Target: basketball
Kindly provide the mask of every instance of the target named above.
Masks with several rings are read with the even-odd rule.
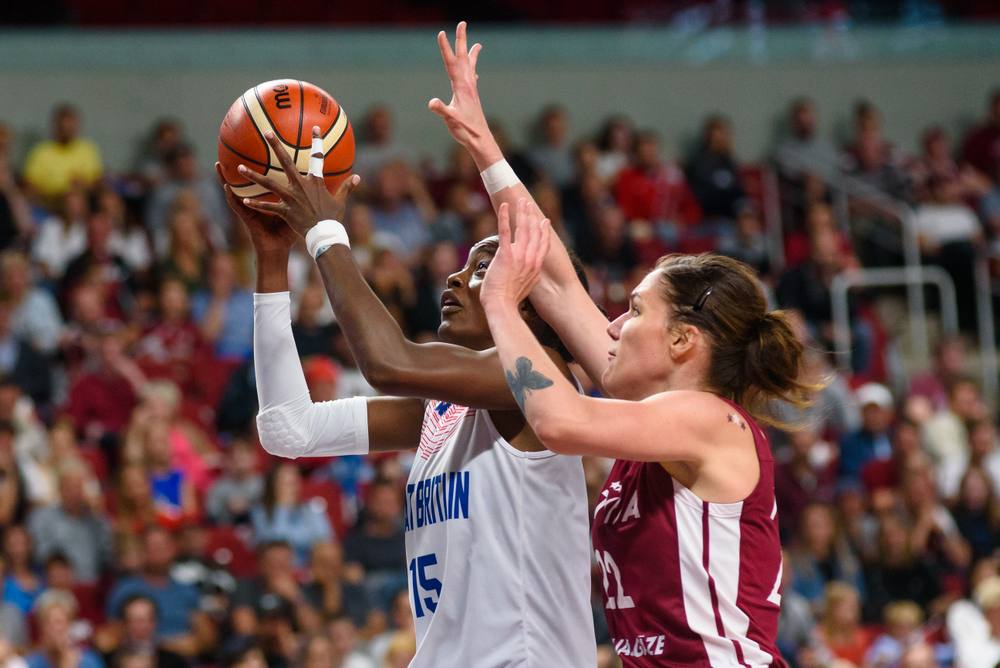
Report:
[[[263,174],[285,180],[283,167],[263,136],[268,131],[273,131],[302,175],[308,172],[313,125],[320,127],[324,151],[323,175],[328,189],[334,191],[351,173],[355,155],[355,141],[352,127],[343,108],[325,91],[313,84],[292,79],[267,81],[252,87],[233,102],[221,124],[218,140],[218,159],[225,179],[236,196],[242,198],[260,198],[273,201],[277,198],[263,187],[241,176],[237,170],[240,164]]]

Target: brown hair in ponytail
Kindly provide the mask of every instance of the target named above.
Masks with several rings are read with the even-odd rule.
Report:
[[[766,412],[768,403],[776,399],[801,407],[808,404],[811,394],[816,388],[800,381],[800,365],[804,351],[782,311],[768,312],[765,297],[752,269],[740,261],[713,254],[695,255],[667,255],[657,262],[666,301],[671,309],[671,320],[676,323],[685,323],[700,329],[710,340],[711,358],[707,381],[708,389],[741,405],[757,419],[768,424],[780,424]]]

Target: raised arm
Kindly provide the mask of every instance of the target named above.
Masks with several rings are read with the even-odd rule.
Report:
[[[522,224],[512,236],[507,204],[502,205],[499,216],[500,249],[489,268],[480,294],[510,388],[533,431],[548,449],[565,454],[592,455],[642,461],[678,461],[701,462],[712,426],[724,420],[723,404],[704,392],[670,392],[658,394],[643,401],[630,401],[595,398],[580,395],[557,371],[523,322],[518,322],[516,304],[529,293],[538,279],[550,239],[548,221],[526,211],[527,203],[521,202]]]
[[[256,253],[257,283],[254,298],[254,365],[259,403],[258,430],[262,445],[271,454],[288,458],[344,454],[362,454],[371,450],[396,450],[412,448],[417,445],[423,416],[423,402],[416,399],[394,397],[356,398],[316,403],[311,399],[292,334],[288,277],[288,263],[290,250],[298,236],[286,225],[242,206],[228,187],[224,185],[227,203],[247,227]]]
[[[240,173],[279,195],[281,202],[273,203],[243,200],[247,207],[282,217],[291,229],[304,237],[315,228],[320,233],[319,221],[330,221],[322,227],[341,231],[340,242],[312,248],[335,315],[361,371],[372,386],[385,394],[450,401],[475,408],[511,410],[516,407],[504,382],[502,369],[495,350],[478,351],[443,343],[417,344],[407,339],[396,321],[371,289],[354,260],[341,225],[333,222],[343,217],[344,203],[328,192],[322,178],[309,175],[300,176],[284,149],[270,132],[266,137],[290,178],[287,185],[240,166]],[[360,179],[353,176],[343,187],[344,196]]]
[[[482,47],[479,43],[467,48],[467,24],[462,22],[457,25],[454,52],[444,31],[438,34],[438,43],[452,89],[452,99],[447,105],[437,97],[429,101],[429,109],[443,119],[452,137],[468,151],[482,174],[495,210],[505,203],[512,212],[520,200],[527,200],[529,212],[543,215],[527,188],[517,178],[505,160],[501,150],[488,126],[478,92],[477,60]],[[593,381],[599,384],[606,365],[609,340],[607,333],[608,322],[578,280],[567,250],[555,232],[550,230],[551,239],[539,282],[530,295],[532,304],[541,317],[555,330],[574,357],[584,368]],[[515,230],[518,223],[517,216],[513,214],[511,222]]]

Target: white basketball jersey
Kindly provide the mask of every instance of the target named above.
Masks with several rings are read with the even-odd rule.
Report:
[[[428,401],[419,445],[407,483],[405,522],[410,601],[415,621],[417,652],[409,668],[563,668],[590,668],[597,663],[591,606],[590,545],[586,490],[580,457],[517,450],[500,436],[486,412],[438,401]]]

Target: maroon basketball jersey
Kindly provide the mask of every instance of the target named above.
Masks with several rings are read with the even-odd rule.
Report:
[[[614,646],[625,667],[678,666],[786,666],[775,646],[780,603],[781,556],[773,478],[773,460],[765,434],[744,410],[732,403],[752,432],[760,466],[760,480],[749,496],[739,503],[721,504],[705,502],[672,478],[658,462],[616,461],[596,506],[592,542],[603,576],[605,611]]]

